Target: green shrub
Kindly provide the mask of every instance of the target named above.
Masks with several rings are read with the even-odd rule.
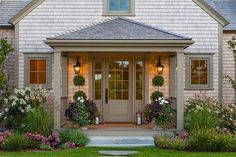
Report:
[[[48,151],[52,150],[54,149],[50,146],[45,144],[41,144],[39,147],[40,150],[43,150]]]
[[[172,138],[166,137],[168,136],[156,136],[155,139],[155,144],[158,148],[162,149],[166,149],[181,150],[185,150],[188,146],[188,141],[183,139],[177,138],[179,137]]]
[[[164,85],[164,80],[163,76],[159,75],[158,75],[154,77],[152,81],[153,86],[159,86],[159,87]]]
[[[185,126],[187,130],[191,132],[193,130],[198,128],[211,129],[215,128],[219,125],[220,121],[220,120],[216,113],[211,111],[209,108],[205,107],[201,107],[199,106],[192,110],[187,113],[186,112],[185,119]]]
[[[63,131],[60,135],[60,139],[62,143],[66,143],[68,142],[75,143],[77,146],[82,147],[86,146],[87,145],[89,140],[86,134],[84,133],[80,130],[65,130],[67,131]]]
[[[181,139],[177,137],[169,139],[170,149],[181,151],[186,149],[188,146],[188,141],[183,139]]]
[[[82,91],[78,91],[77,93],[76,91],[73,97],[74,101],[77,101],[79,97],[82,97],[85,101],[87,98],[86,94]]]
[[[164,97],[164,94],[163,93],[159,91],[155,91],[151,96],[151,100],[154,101],[158,100],[160,97]]]
[[[213,151],[219,151],[226,150],[230,148],[231,148],[232,143],[232,139],[233,139],[231,135],[219,133],[217,132],[213,129],[194,129],[191,134],[189,141],[189,147],[194,150],[198,150]]]
[[[16,133],[6,139],[4,141],[2,144],[2,146],[3,150],[8,151],[18,151],[23,150],[29,147],[30,144],[29,143],[28,139],[24,136],[20,134]]]
[[[32,112],[28,113],[26,117],[24,122],[25,124],[25,126],[23,130],[24,132],[28,132],[41,134],[45,136],[47,136],[51,134],[52,124],[52,120],[50,116],[48,114],[42,107],[38,107]]]
[[[76,75],[73,80],[74,81],[74,85],[77,86],[84,86],[85,84],[85,78],[81,75]]]
[[[155,136],[155,143],[156,147],[160,148],[161,149],[169,149],[170,148],[169,137],[165,136],[157,136],[159,135]]]

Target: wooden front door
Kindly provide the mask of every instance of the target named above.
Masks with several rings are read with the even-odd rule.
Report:
[[[107,123],[108,122],[131,122],[131,109],[132,105],[131,98],[130,93],[131,95],[131,79],[132,75],[131,71],[132,63],[130,60],[112,60],[108,59],[106,63],[106,68],[105,87],[106,85],[105,94],[106,118]]]

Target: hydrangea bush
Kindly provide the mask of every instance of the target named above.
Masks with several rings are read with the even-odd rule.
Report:
[[[23,127],[24,127],[23,121],[27,113],[35,111],[33,110],[40,105],[48,104],[52,104],[53,102],[53,98],[51,92],[51,91],[43,89],[42,87],[25,87],[27,88],[19,89],[15,89],[13,94],[11,96],[4,98],[4,106],[8,106],[0,113],[0,122],[4,124],[7,128],[17,129]]]

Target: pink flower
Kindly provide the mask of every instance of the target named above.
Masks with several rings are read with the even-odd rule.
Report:
[[[186,131],[181,131],[178,133],[178,137],[181,139],[185,139],[189,138],[189,133]]]
[[[4,141],[4,137],[2,136],[0,136],[0,144]]]

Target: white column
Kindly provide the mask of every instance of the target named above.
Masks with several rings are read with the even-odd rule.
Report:
[[[54,90],[53,88],[55,100],[54,103],[54,130],[59,130],[61,126],[61,83],[62,79],[61,78],[61,52],[54,52],[54,64],[53,68],[54,70],[53,76],[54,74],[53,80],[54,78]]]
[[[184,52],[177,52],[177,91],[176,89],[177,93],[177,129],[179,130],[183,130],[184,128],[184,84],[185,86],[184,79],[184,74],[185,76],[184,68],[185,70],[184,65],[185,60],[184,57]]]

